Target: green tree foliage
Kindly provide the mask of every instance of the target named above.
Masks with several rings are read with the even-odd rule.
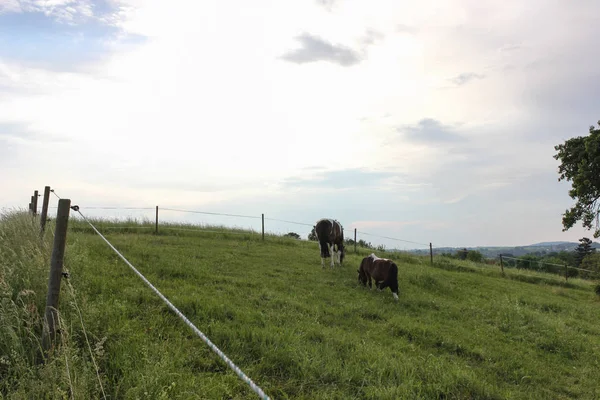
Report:
[[[574,226],[577,221],[582,221],[583,226],[588,229],[594,229],[594,238],[600,237],[599,215],[600,209],[600,121],[598,121],[599,128],[590,127],[588,136],[570,138],[562,144],[555,146],[557,153],[553,157],[560,161],[558,181],[565,180],[572,182],[572,186],[569,192],[570,197],[576,200],[575,205],[564,212],[562,220],[564,232]]]
[[[575,257],[575,253],[570,251],[566,251],[564,250],[557,253],[552,253],[548,254],[548,257],[555,257],[559,259],[560,260],[559,264],[561,264],[574,265],[576,262]]]
[[[473,250],[469,250],[466,255],[466,259],[473,262],[482,262],[484,257],[483,256],[479,251]]]
[[[286,234],[283,236],[295,238],[296,239],[300,239],[300,235],[294,232],[290,232]]]
[[[595,250],[592,246],[592,241],[588,238],[584,237],[579,240],[580,243],[575,250],[575,262],[576,266],[580,266],[584,258],[591,253],[595,252]]]
[[[586,271],[580,271],[580,276],[583,278],[593,278],[600,279],[600,253],[593,252],[585,256],[582,261],[580,267],[587,270],[594,271],[590,273]]]
[[[375,247],[369,242],[364,241],[366,240],[361,239],[357,241],[358,245],[359,246],[365,248],[372,249]]]
[[[459,260],[464,260],[466,259],[468,254],[468,250],[465,248],[461,249],[463,250],[457,250],[456,258],[461,259]]]
[[[540,268],[540,257],[534,255],[528,254],[525,255],[519,258],[516,263],[516,267],[522,269],[539,270]]]
[[[543,272],[560,274],[564,273],[564,265],[569,263],[564,260],[556,256],[550,256],[542,258],[539,264],[539,271]]]
[[[314,226],[308,236],[308,240],[313,241],[317,241],[318,239],[315,230]]]

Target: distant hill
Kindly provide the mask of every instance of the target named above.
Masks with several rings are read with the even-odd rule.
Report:
[[[527,254],[531,254],[541,256],[554,252],[569,251],[574,251],[579,243],[575,242],[556,241],[554,242],[543,242],[522,246],[514,246],[516,247],[504,246],[474,247],[466,247],[469,250],[476,250],[483,254],[486,258],[496,258],[501,254],[519,257]],[[465,247],[445,247],[441,248],[434,248],[434,254],[447,253],[455,253]],[[422,255],[429,253],[429,249],[415,249],[408,252]],[[600,250],[600,243],[593,241],[592,247]]]

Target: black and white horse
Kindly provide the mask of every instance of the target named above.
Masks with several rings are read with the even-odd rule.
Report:
[[[342,225],[337,220],[329,219],[320,219],[315,226],[315,232],[319,244],[322,266],[324,269],[324,259],[331,256],[331,268],[334,268],[336,261],[341,267],[345,255],[343,229]]]

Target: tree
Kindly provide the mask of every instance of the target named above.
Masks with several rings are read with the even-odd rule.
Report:
[[[516,267],[522,269],[536,270],[540,269],[540,265],[539,264],[540,258],[536,256],[529,254],[528,254],[521,256],[518,261],[517,259]]]
[[[468,250],[465,248],[461,249],[463,250],[457,250],[456,258],[461,259],[459,260],[464,260],[467,258]]]
[[[316,241],[318,240],[317,236],[315,232],[315,229],[314,226],[308,236],[308,240],[312,241]]]
[[[557,152],[553,157],[560,161],[558,181],[565,180],[573,182],[569,193],[570,197],[576,200],[575,205],[564,212],[562,220],[564,232],[574,226],[577,221],[582,221],[583,227],[589,230],[594,229],[594,238],[600,237],[600,227],[599,223],[600,203],[600,121],[598,121],[599,128],[590,127],[588,136],[571,138],[561,144],[554,147]]]
[[[580,267],[587,270],[594,271],[590,273],[586,271],[579,271],[582,278],[600,278],[600,253],[593,252],[585,256],[582,261]]]
[[[357,243],[360,247],[369,249],[373,249],[373,247],[371,243],[366,241],[362,239],[359,239]]]
[[[300,235],[294,232],[290,232],[286,234],[283,236],[295,238],[296,239],[300,239]]]
[[[479,251],[473,250],[471,250],[467,252],[466,259],[473,262],[481,263],[483,260],[483,256]]]
[[[575,262],[576,266],[580,266],[584,258],[591,253],[595,252],[595,250],[592,246],[592,241],[588,238],[584,237],[579,240],[580,243],[575,250]]]

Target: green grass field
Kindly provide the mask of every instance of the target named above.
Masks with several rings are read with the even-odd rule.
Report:
[[[600,399],[600,297],[595,294],[593,282],[538,273],[509,270],[502,277],[498,268],[438,257],[432,267],[428,259],[398,253],[395,258],[399,267],[400,300],[395,302],[388,288],[383,293],[358,286],[356,271],[362,257],[371,251],[348,252],[343,268],[321,269],[317,243],[270,236],[263,242],[257,234],[212,227],[209,232],[161,228],[158,236],[149,227],[132,222],[120,223],[134,228],[109,229],[106,222],[97,222],[102,232],[157,288],[273,399]],[[80,221],[70,220],[65,266],[71,278],[63,280],[60,305],[63,344],[46,364],[36,364],[51,250],[51,231],[41,243],[37,235],[37,222],[26,214],[8,213],[0,218],[0,397],[8,399],[50,398],[100,399],[105,394],[107,399],[252,399],[257,397],[133,272],[90,228]]]

